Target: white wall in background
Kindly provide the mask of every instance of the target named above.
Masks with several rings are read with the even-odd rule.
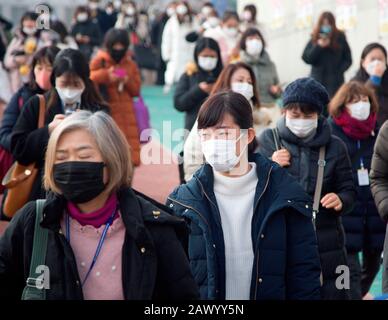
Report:
[[[282,30],[271,30],[269,26],[272,10],[270,0],[238,0],[238,7],[241,11],[245,4],[253,3],[258,7],[259,15],[259,21],[263,23],[269,52],[273,61],[276,63],[281,82],[289,82],[299,77],[308,75],[310,67],[303,62],[301,58],[303,50],[309,39],[312,30],[297,30],[295,23],[297,1],[291,0],[283,0],[287,22]],[[355,73],[358,68],[362,50],[367,43],[378,41],[388,48],[388,38],[379,39],[378,30],[378,0],[357,0],[358,10],[358,19],[357,25],[354,30],[348,31],[346,33],[352,52],[353,60],[353,65],[346,74],[347,79],[351,78]],[[314,22],[316,21],[320,13],[325,10],[330,10],[335,14],[335,0],[314,0]]]

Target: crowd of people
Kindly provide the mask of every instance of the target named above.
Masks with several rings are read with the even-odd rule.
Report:
[[[10,34],[13,24],[0,17],[1,101],[5,105],[0,128],[0,177],[3,181],[1,219],[11,221],[0,241],[0,297],[15,299],[156,299],[167,300],[190,299],[221,300],[360,300],[366,298],[379,270],[383,266],[383,293],[388,293],[388,242],[385,238],[388,215],[388,93],[387,49],[380,43],[367,43],[358,62],[358,71],[350,81],[345,81],[344,74],[353,63],[350,45],[330,11],[321,14],[300,58],[311,66],[311,74],[283,86],[267,48],[268,41],[254,4],[246,5],[240,14],[227,10],[221,17],[211,2],[204,3],[196,13],[186,1],[173,1],[157,14],[132,1],[122,0],[104,3],[98,0],[88,0],[88,5],[76,7],[70,29],[50,10],[50,29],[37,29],[37,13],[26,12]],[[181,183],[162,204],[132,189],[133,171],[142,163],[139,121],[134,99],[141,96],[141,84],[149,82],[150,72],[166,94],[172,90],[174,108],[185,114],[183,126],[186,132],[179,168]],[[41,287],[35,263],[39,256],[50,271],[49,288]],[[349,287],[338,285],[338,267],[347,267],[350,273]]]

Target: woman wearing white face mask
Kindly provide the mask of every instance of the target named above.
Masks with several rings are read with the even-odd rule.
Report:
[[[90,73],[89,66],[84,56],[80,51],[72,49],[65,49],[60,52],[55,59],[50,80],[52,87],[44,96],[46,112],[44,118],[45,125],[41,128],[38,128],[39,109],[39,97],[35,96],[28,100],[23,109],[13,130],[13,134],[11,138],[11,148],[14,159],[25,165],[35,163],[39,171],[30,196],[30,200],[41,199],[45,199],[45,193],[42,187],[42,174],[44,163],[44,156],[50,134],[67,115],[72,113],[79,109],[83,109],[91,111],[108,110],[95,88],[89,77]]]
[[[90,11],[88,7],[84,6],[80,6],[76,8],[74,15],[74,23],[71,30],[71,34],[76,41],[80,51],[86,56],[88,60],[89,60],[93,52],[94,48],[100,45],[101,41],[101,34],[99,25],[92,20]]]
[[[239,18],[237,13],[233,11],[226,11],[223,16],[222,23],[218,26],[214,28],[209,29],[204,32],[204,36],[212,38],[217,41],[220,47],[223,64],[226,65],[234,58],[236,52],[236,48],[240,37],[239,32]]]
[[[276,67],[265,48],[266,48],[266,44],[262,34],[258,29],[251,28],[244,32],[240,41],[240,60],[251,66],[255,74],[257,82],[257,86],[260,96],[260,100],[263,107],[268,108],[268,110],[272,115],[273,124],[277,122],[281,115],[280,109],[276,103],[276,101],[281,95],[282,89],[281,89]]]
[[[9,71],[12,94],[16,92],[21,86],[29,81],[28,77],[30,70],[30,65],[32,61],[34,53],[38,50],[43,47],[44,43],[41,39],[41,32],[36,27],[36,21],[38,17],[36,13],[28,11],[22,17],[20,21],[20,26],[16,29],[12,39],[7,48],[4,58],[4,67]]]
[[[253,125],[257,135],[264,129],[270,127],[271,119],[269,115],[260,105],[259,96],[256,87],[256,80],[252,69],[246,64],[241,62],[237,62],[226,66],[221,73],[210,94],[211,95],[221,92],[228,91],[234,91],[244,96],[250,103],[253,113]],[[184,147],[184,169],[186,181],[190,180],[195,171],[203,164],[203,154],[200,146],[200,142],[197,133],[197,122],[196,122],[186,140]]]
[[[194,50],[194,44],[186,40],[186,36],[197,29],[196,22],[192,14],[189,4],[184,1],[177,3],[175,10],[176,14],[172,15],[165,25],[163,32],[161,45],[162,59],[166,62],[165,83],[165,94],[170,91],[173,84],[178,81],[181,76],[184,72],[187,64],[192,58]]]
[[[329,102],[328,94],[325,88],[319,83],[311,78],[303,78],[295,81],[286,88],[283,95],[284,107],[284,115],[278,122],[276,130],[265,130],[259,138],[259,152],[287,169],[291,176],[295,177],[303,188],[315,201],[314,208],[309,209],[315,212],[316,218],[315,222],[322,267],[323,278],[322,297],[327,300],[349,299],[348,290],[339,290],[335,284],[338,276],[332,266],[347,265],[343,228],[340,216],[352,210],[356,194],[349,157],[344,143],[338,138],[332,135],[328,121],[322,116],[322,112]],[[318,162],[323,168],[322,179],[318,179]],[[320,193],[318,187],[322,188]]]
[[[201,38],[197,41],[194,53],[194,62],[189,64],[186,71],[181,77],[177,84],[174,96],[174,105],[177,110],[181,112],[185,112],[185,130],[191,130],[197,118],[197,116],[200,106],[209,95],[223,67],[221,59],[220,50],[217,42],[209,38]]]
[[[351,298],[355,300],[361,300],[368,292],[380,268],[381,256],[383,249],[386,224],[379,216],[370,188],[369,174],[377,133],[376,123],[378,108],[377,100],[372,90],[368,89],[366,85],[356,81],[352,81],[343,85],[339,90],[330,103],[329,108],[330,117],[329,121],[334,135],[338,137],[346,144],[352,164],[353,176],[357,186],[357,196],[353,211],[342,218],[346,236],[346,245],[350,270],[350,288]],[[362,256],[362,264],[359,260],[360,252]]]
[[[192,231],[188,239],[189,257],[194,277],[200,289],[201,299],[222,300],[251,300],[320,299],[319,271],[319,259],[311,217],[311,211],[307,210],[310,200],[296,181],[286,174],[285,170],[258,154],[253,153],[256,143],[251,106],[241,94],[230,91],[212,95],[202,106],[198,116],[198,125],[201,144],[207,163],[200,168],[188,183],[177,188],[168,198],[168,204],[176,215],[184,217],[189,224]]]
[[[358,71],[356,75],[353,79],[365,83],[368,87],[374,91],[378,99],[379,105],[379,110],[377,116],[377,124],[380,128],[388,118],[388,82],[387,59],[387,52],[385,47],[378,43],[371,43],[365,47],[361,55],[360,69]]]

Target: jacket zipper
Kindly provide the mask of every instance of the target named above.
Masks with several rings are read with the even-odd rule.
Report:
[[[259,233],[257,236],[257,249],[256,268],[256,272],[255,287],[255,291],[254,298],[255,300],[257,296],[258,286],[259,268],[259,251],[258,244],[261,232],[259,232]],[[271,174],[273,168],[272,165],[268,174],[266,183],[264,189],[260,195],[256,203],[254,208],[254,212],[256,212],[258,205],[262,197],[266,191],[267,190]]]

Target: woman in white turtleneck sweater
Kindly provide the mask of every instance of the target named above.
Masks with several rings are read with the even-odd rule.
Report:
[[[247,99],[239,93],[229,91],[212,95],[201,107],[198,117],[198,133],[200,137],[201,147],[207,163],[202,166],[187,184],[179,186],[168,198],[168,206],[179,216],[184,217],[189,224],[191,231],[188,241],[188,252],[193,275],[199,287],[202,299],[234,300],[291,299],[320,299],[320,265],[315,234],[312,222],[311,200],[295,180],[290,177],[282,168],[266,158],[252,152],[256,146],[255,132],[253,125],[252,109]]]

